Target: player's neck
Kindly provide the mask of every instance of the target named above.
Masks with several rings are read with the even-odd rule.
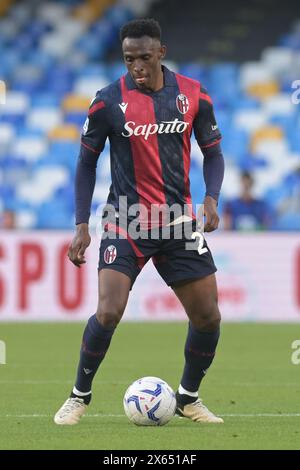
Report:
[[[153,85],[147,90],[149,93],[158,91],[164,87],[164,74],[162,68],[161,68],[154,80],[153,83]]]
[[[161,68],[157,77],[155,89],[152,91],[159,91],[162,87],[163,89],[164,83],[164,76],[162,68]]]

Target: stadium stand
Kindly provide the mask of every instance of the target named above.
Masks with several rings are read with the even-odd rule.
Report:
[[[213,98],[218,122],[223,134],[223,149],[227,164],[226,176],[220,206],[222,212],[223,201],[237,196],[240,171],[249,171],[254,175],[256,196],[265,199],[276,215],[272,229],[277,230],[300,230],[300,205],[287,203],[300,197],[300,108],[292,98],[297,91],[297,83],[292,89],[292,83],[300,77],[300,20],[295,21],[295,9],[282,8],[283,16],[273,15],[269,12],[280,5],[280,1],[257,0],[247,7],[238,8],[236,0],[230,0],[231,7],[220,7],[222,14],[214,15],[199,2],[193,2],[194,9],[188,10],[186,2],[149,0],[141,2],[137,0],[62,0],[39,2],[34,0],[14,1],[2,0],[0,11],[0,78],[7,86],[6,103],[0,106],[0,211],[15,211],[15,227],[24,229],[39,228],[67,229],[74,227],[73,180],[79,146],[79,137],[89,103],[96,91],[117,78],[125,71],[120,54],[118,32],[124,22],[138,16],[154,16],[161,22],[172,68],[204,83]],[[107,144],[101,158],[95,191],[91,223],[96,224],[95,208],[106,200],[109,184],[109,149]],[[192,193],[195,203],[201,203],[204,192],[201,166],[202,153],[193,141],[191,176]],[[235,25],[235,20],[240,22],[240,30]],[[189,22],[189,28],[185,28],[185,20]],[[178,41],[178,35],[186,40]],[[234,9],[234,17],[229,13]]]

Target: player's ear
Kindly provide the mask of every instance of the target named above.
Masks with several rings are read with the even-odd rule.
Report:
[[[160,47],[159,56],[160,60],[164,59],[165,58],[167,49],[165,45],[163,45]]]

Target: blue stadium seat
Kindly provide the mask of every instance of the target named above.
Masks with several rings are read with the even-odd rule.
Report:
[[[25,159],[19,158],[17,158],[13,155],[5,155],[5,156],[1,158],[1,167],[4,171],[13,173],[14,172],[19,169],[24,169],[28,168],[28,163]]]
[[[86,119],[86,113],[82,113],[70,112],[65,114],[64,121],[67,123],[75,124],[76,125],[81,129]]]
[[[41,89],[43,84],[43,77],[41,77],[37,79],[28,80],[30,79],[24,79],[20,78],[16,80],[12,80],[11,84],[15,91],[21,91],[23,92],[31,95]]]
[[[33,168],[35,171],[42,167],[47,166],[51,166],[62,165],[67,168],[73,178],[75,173],[79,151],[79,142],[75,143],[67,141],[57,141],[50,144],[49,152],[34,164]]]
[[[0,187],[0,201],[2,200],[3,207],[8,210],[15,210],[16,196],[16,191],[14,185],[5,184],[1,184]]]
[[[79,70],[77,74],[78,77],[97,77],[102,76],[107,74],[107,65],[104,63],[87,63],[82,70]]]
[[[40,129],[29,128],[25,126],[18,128],[17,138],[24,138],[39,137],[39,138],[44,136],[44,132]]]
[[[238,164],[240,168],[241,171],[247,171],[252,173],[256,170],[267,167],[268,163],[266,159],[257,155],[254,156],[250,154],[252,153],[247,153],[245,149],[244,154],[241,154],[238,160]]]
[[[74,77],[74,70],[69,66],[65,64],[55,68],[51,69],[47,75],[47,79],[45,82],[45,89],[53,93],[57,93],[62,95],[69,92],[72,88]]]
[[[105,43],[102,39],[102,37],[100,41],[95,34],[91,33],[87,33],[80,38],[76,45],[77,50],[84,52],[89,60],[93,61],[98,60],[103,60],[105,56],[106,52]]]
[[[32,48],[36,46],[34,37],[32,36],[28,33],[22,33],[15,38],[12,43],[12,47],[23,55],[30,51]]]
[[[6,184],[1,184],[0,187],[0,197],[4,199],[5,200],[9,201],[9,200],[14,198],[15,194],[15,189],[12,185]]]
[[[35,48],[31,50],[26,54],[26,63],[30,65],[37,66],[38,66],[44,71],[45,75],[51,68],[55,66],[55,59],[48,54],[46,52]]]
[[[35,92],[32,96],[31,100],[31,104],[33,108],[40,107],[59,107],[61,99],[61,97],[56,94],[56,93],[48,91],[49,92]]]
[[[210,92],[218,102],[224,105],[229,105],[234,97],[239,94],[238,68],[236,64],[226,63],[222,64],[217,64],[210,67],[208,80]]]
[[[75,196],[74,189],[74,185],[73,183],[68,185],[61,187],[57,189],[54,195],[54,199],[64,201],[64,204],[70,214],[73,214],[75,209],[74,204]]]
[[[0,112],[0,123],[3,122],[13,124],[16,128],[16,129],[22,126],[24,126],[26,116],[23,114],[16,114],[12,113],[8,114],[1,114]]]
[[[34,19],[28,22],[25,29],[25,32],[31,35],[35,43],[46,33],[51,32],[49,31],[53,30],[53,26],[45,21],[37,18],[34,18]]]
[[[130,9],[120,5],[118,5],[107,8],[104,16],[106,20],[110,22],[110,23],[114,28],[116,32],[118,32],[121,26],[128,21],[134,18],[134,14],[133,13]],[[117,38],[118,40],[118,35]]]
[[[282,184],[278,186],[270,189],[265,192],[264,197],[265,201],[272,207],[275,209],[278,207],[279,203],[287,197],[288,197],[290,192],[289,187],[284,184]]]
[[[58,155],[63,158],[66,158],[65,155],[68,155],[67,159],[68,158],[72,157],[74,155],[78,156],[77,155],[79,151],[80,144],[79,142],[65,141],[60,141],[62,140],[55,141],[55,140],[51,142],[50,147],[50,151]]]
[[[108,69],[107,71],[109,79],[113,82],[120,78],[120,76],[124,75],[127,71],[127,70],[124,63],[122,62],[115,62],[113,63],[108,65]]]
[[[181,63],[179,67],[179,73],[183,75],[187,76],[195,80],[197,80],[205,86],[208,86],[208,74],[207,67],[197,63]]]
[[[3,78],[7,77],[7,78],[13,73],[14,69],[21,61],[21,56],[20,51],[11,46],[10,46],[6,48],[5,52],[1,57],[0,66],[0,70],[4,71],[3,72],[3,75],[1,74]]]
[[[299,125],[297,129],[297,127],[293,126],[294,127],[288,127],[288,129],[286,129],[286,135],[288,139],[289,143],[290,150],[293,152],[299,152],[300,154],[300,136]]]
[[[190,186],[193,203],[193,207],[195,211],[195,205],[198,204],[202,204],[203,202],[204,197],[205,193],[205,188],[203,176],[203,172],[202,168],[198,165],[198,163],[193,160],[191,161],[190,180]]]
[[[73,214],[69,211],[67,206],[65,205],[63,201],[59,199],[55,199],[47,202],[43,204],[38,208],[37,215],[37,229],[58,229],[67,230],[72,229],[74,225],[73,218]]]
[[[242,110],[252,109],[256,109],[260,108],[260,102],[257,98],[243,94],[244,93],[234,93],[232,96],[231,103],[232,109],[235,110],[244,109]]]
[[[276,224],[274,228],[277,230],[284,231],[299,231],[300,229],[300,213],[288,212],[278,217]]]
[[[291,115],[286,115],[282,114],[284,115],[275,115],[271,116],[269,120],[270,124],[273,124],[282,128],[286,134],[290,137],[290,132],[294,132],[295,131],[296,123],[296,116],[295,114]]]
[[[97,36],[98,40],[98,45],[101,40],[101,45],[106,49],[104,50],[109,50],[116,42],[117,38],[115,32],[115,28],[114,26],[109,19],[103,18],[101,18],[101,19],[93,24],[90,31],[90,35],[93,35],[94,41]]]
[[[231,160],[235,161],[238,166],[239,162],[243,159],[245,154],[248,150],[249,141],[249,137],[245,131],[235,128],[232,125],[227,131],[223,133],[222,144],[222,148],[224,152]]]
[[[293,50],[300,50],[300,37],[299,35],[290,33],[291,34],[286,34],[280,37],[279,44],[281,46],[287,47]]]

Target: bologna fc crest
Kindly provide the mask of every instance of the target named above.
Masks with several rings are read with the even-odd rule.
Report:
[[[186,114],[189,109],[189,103],[188,98],[183,94],[181,94],[177,96],[176,100],[176,104],[178,111],[182,114]]]
[[[115,260],[117,256],[117,250],[115,246],[113,245],[111,245],[107,247],[104,253],[104,260],[106,264],[112,264]]]

